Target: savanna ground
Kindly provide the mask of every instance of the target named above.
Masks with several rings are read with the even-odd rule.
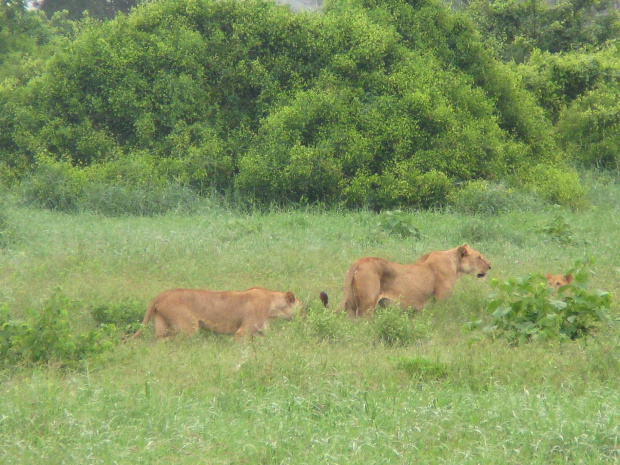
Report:
[[[260,286],[294,293],[308,305],[308,318],[272,324],[266,336],[243,342],[205,333],[195,337],[156,343],[149,330],[144,338],[121,345],[70,368],[57,364],[6,366],[0,373],[0,456],[5,464],[115,463],[236,464],[273,463],[310,464],[433,463],[482,464],[617,463],[620,458],[620,357],[618,328],[605,324],[590,338],[574,341],[536,342],[515,347],[462,328],[469,321],[488,318],[485,302],[490,291],[489,278],[508,278],[536,272],[563,273],[579,259],[593,258],[591,286],[619,294],[620,186],[611,182],[591,182],[590,207],[576,211],[521,204],[506,213],[472,215],[461,210],[411,213],[418,235],[401,236],[372,212],[301,210],[245,213],[208,203],[193,214],[170,214],[154,217],[108,217],[92,214],[64,214],[22,207],[8,196],[2,199],[2,245],[0,249],[0,301],[16,320],[36,312],[58,288],[71,302],[71,319],[75,330],[94,326],[91,310],[98,305],[127,304],[139,321],[150,299],[163,290],[176,287],[202,287],[225,290]],[[372,321],[352,321],[322,309],[317,294],[325,289],[335,309],[341,296],[345,270],[352,260],[369,254],[408,263],[430,250],[450,248],[466,242],[485,254],[494,267],[486,281],[463,276],[452,299],[434,304],[405,322],[409,337],[403,344],[390,345],[380,339],[380,311]],[[616,304],[611,317],[619,317]]]

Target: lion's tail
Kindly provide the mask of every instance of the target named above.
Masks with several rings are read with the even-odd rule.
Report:
[[[156,310],[156,301],[153,301],[148,308],[146,312],[143,320],[141,324],[141,326],[131,338],[133,339],[138,337],[142,334],[143,330],[143,329],[148,323],[152,317]]]
[[[319,295],[320,299],[326,309],[328,306],[328,295],[323,291],[321,291]]]

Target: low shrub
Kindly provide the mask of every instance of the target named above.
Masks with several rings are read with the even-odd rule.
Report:
[[[573,283],[559,288],[556,292],[548,286],[545,278],[538,273],[519,278],[512,278],[504,281],[495,279],[490,283],[495,290],[489,297],[487,308],[492,315],[492,323],[483,327],[483,331],[491,337],[507,340],[511,346],[536,340],[572,340],[589,336],[601,323],[609,321],[608,310],[612,303],[612,296],[608,292],[588,289],[589,273],[584,269],[588,262],[578,262],[566,274],[572,273],[574,277]],[[469,329],[481,326],[482,320],[466,324]]]
[[[409,213],[398,210],[382,212],[379,216],[379,226],[381,230],[391,236],[398,236],[402,238],[413,238],[418,240],[422,237],[419,230],[414,223],[414,214]]]
[[[44,304],[40,309],[30,311],[30,318],[26,321],[17,321],[12,319],[8,307],[4,306],[0,311],[0,365],[11,366],[24,364],[53,363],[68,367],[75,366],[81,361],[111,349],[114,345],[112,337],[115,329],[114,325],[101,325],[84,333],[74,335],[68,316],[70,310],[75,310],[75,303],[72,302],[58,289]]]
[[[550,223],[545,226],[540,231],[563,245],[570,245],[573,241],[573,230],[570,224],[562,213],[559,210],[554,216]]]
[[[371,328],[373,335],[375,341],[388,346],[405,346],[413,344],[420,340],[426,333],[426,328],[419,322],[414,322],[408,313],[397,307],[387,307],[375,311],[371,324]]]
[[[585,203],[586,190],[581,183],[577,171],[568,169],[563,169],[555,166],[538,164],[534,167],[525,175],[526,181],[526,185],[536,194],[546,201],[565,206],[575,208],[582,207]]]
[[[302,329],[305,333],[322,341],[328,341],[332,342],[345,340],[351,333],[351,323],[344,312],[335,312],[332,310],[321,306],[317,306],[309,309],[305,321],[301,320],[303,328]]]
[[[137,331],[139,328],[146,309],[143,303],[136,300],[122,300],[124,301],[95,305],[90,309],[90,313],[97,325],[113,325],[124,333],[127,334]]]

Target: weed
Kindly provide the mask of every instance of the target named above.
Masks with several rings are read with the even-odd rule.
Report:
[[[419,229],[414,224],[414,217],[412,214],[398,210],[382,212],[379,216],[379,226],[381,230],[391,236],[398,236],[402,238],[412,238],[418,240],[422,239]]]

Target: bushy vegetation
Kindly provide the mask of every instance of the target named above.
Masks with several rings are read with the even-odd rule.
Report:
[[[570,271],[574,278],[574,283],[564,285],[557,290],[547,285],[546,279],[540,274],[533,273],[521,278],[512,278],[505,280],[491,280],[491,287],[495,289],[489,297],[487,309],[492,315],[492,322],[483,327],[483,332],[492,337],[505,339],[511,346],[535,340],[550,340],[567,339],[572,340],[589,336],[602,324],[610,321],[609,310],[612,305],[612,297],[609,292],[588,289],[589,273],[587,269],[588,262],[578,261]],[[469,323],[469,327],[478,326],[482,321]]]
[[[484,46],[485,39],[464,13],[455,12],[433,0],[413,4],[400,0],[340,0],[326,4],[322,13],[296,13],[267,2],[163,0],[148,3],[104,23],[86,19],[69,29],[47,23],[34,13],[20,13],[20,21],[36,16],[41,28],[56,38],[52,56],[26,65],[0,82],[0,179],[6,184],[24,183],[27,201],[58,209],[89,209],[112,213],[124,208],[117,198],[126,195],[165,197],[179,186],[202,196],[218,193],[253,205],[323,203],[382,209],[400,207],[426,208],[445,205],[451,192],[472,181],[500,181],[510,188],[532,190],[545,201],[579,206],[584,193],[570,164],[576,158],[588,165],[614,167],[613,71],[617,58],[607,51],[605,67],[541,51],[520,67],[504,65]],[[591,102],[608,102],[598,118],[599,134],[572,138],[585,121]],[[47,191],[31,187],[45,184],[50,170],[62,172],[72,190],[68,203],[62,183],[52,183]],[[19,53],[34,56],[27,39],[16,43]],[[153,213],[174,208],[165,202],[152,206]],[[128,205],[127,211],[140,213],[152,207]],[[192,203],[183,194],[169,203]],[[587,155],[578,152],[575,143],[590,147]],[[145,181],[156,191],[141,194]],[[614,16],[610,16],[608,35],[613,35]],[[46,205],[47,197],[62,199]],[[609,81],[607,91],[598,85]]]
[[[30,315],[27,320],[13,320],[7,306],[0,307],[0,367],[22,366],[30,364],[49,364],[68,367],[78,366],[80,362],[95,356],[113,348],[117,339],[114,325],[102,325],[79,334],[75,334],[68,313],[79,309],[58,289],[39,309],[29,311]]]

